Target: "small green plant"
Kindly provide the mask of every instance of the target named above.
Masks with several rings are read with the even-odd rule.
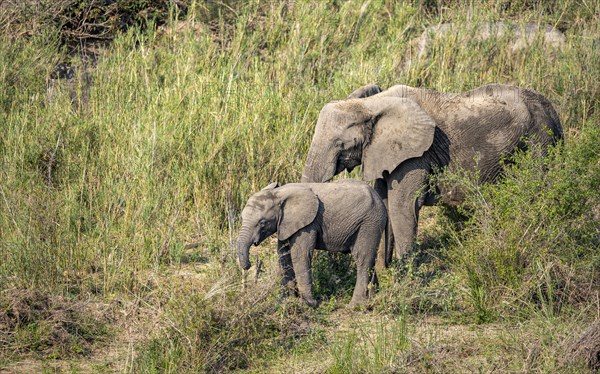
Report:
[[[473,306],[475,310],[476,319],[477,323],[485,323],[490,322],[494,319],[493,312],[490,307],[490,303],[489,296],[486,289],[480,284],[474,280],[468,283],[469,299]]]
[[[401,357],[409,347],[409,342],[406,317],[406,308],[404,313],[397,315],[391,323],[382,318],[373,325],[364,325],[351,326],[352,330],[342,333],[338,339],[331,343],[330,353],[333,361],[332,365],[327,369],[327,373],[342,373],[353,372],[376,373],[391,371],[399,368],[402,361]]]

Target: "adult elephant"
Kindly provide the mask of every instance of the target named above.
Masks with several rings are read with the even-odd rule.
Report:
[[[459,204],[463,198],[459,192],[440,185],[428,189],[431,174],[436,170],[462,168],[473,171],[477,170],[481,182],[493,182],[500,176],[502,159],[531,144],[541,145],[543,149],[563,138],[563,134],[559,118],[551,104],[545,97],[535,91],[506,85],[491,84],[460,94],[444,93],[401,85],[394,86],[384,91],[377,85],[364,86],[353,92],[347,99],[326,104],[320,113],[302,176],[302,182],[327,182],[336,174],[362,164],[363,178],[368,181],[375,180],[375,188],[386,204],[389,216],[385,250],[379,252],[378,266],[388,265],[394,251],[396,257],[401,257],[408,252],[415,240],[419,211],[422,206],[435,204],[439,200],[451,205]]]

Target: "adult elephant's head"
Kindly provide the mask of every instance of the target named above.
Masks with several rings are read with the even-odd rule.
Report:
[[[320,113],[302,176],[302,182],[326,182],[345,169],[349,171],[362,163],[364,180],[371,180],[382,177],[385,171],[392,172],[399,164],[408,159],[421,156],[432,144],[436,125],[432,118],[412,99],[388,96],[376,95],[362,99],[351,99],[327,104]]]

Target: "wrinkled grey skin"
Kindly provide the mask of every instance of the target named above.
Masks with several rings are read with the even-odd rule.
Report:
[[[430,174],[445,167],[451,169],[459,167],[469,170],[479,170],[480,182],[489,182],[497,179],[501,171],[501,159],[526,146],[527,142],[541,145],[543,149],[563,137],[560,121],[550,102],[537,92],[505,85],[491,84],[460,94],[450,94],[399,85],[384,91],[377,85],[364,86],[353,92],[348,99],[327,104],[320,113],[302,177],[302,182],[327,182],[336,174],[362,164],[363,179],[375,181],[375,188],[386,204],[389,216],[385,250],[380,252],[377,266],[388,266],[394,252],[398,259],[408,252],[414,242],[420,208],[424,205],[434,205],[438,200],[454,206],[464,200],[460,193],[437,185],[433,192],[428,187]]]
[[[361,303],[370,296],[370,283],[377,281],[373,270],[377,255],[377,248],[387,221],[385,206],[376,192],[368,185],[362,182],[350,180],[325,184],[317,183],[299,183],[287,184],[280,187],[274,183],[251,196],[242,212],[242,226],[239,233],[238,242],[239,265],[246,270],[250,268],[249,249],[252,244],[257,245],[276,232],[278,236],[278,253],[283,273],[283,286],[291,287],[296,283],[300,295],[308,305],[315,307],[317,303],[312,294],[311,260],[314,249],[324,249],[332,252],[353,253],[357,268],[357,278],[351,304]]]

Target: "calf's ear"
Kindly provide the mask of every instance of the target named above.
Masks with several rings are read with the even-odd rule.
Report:
[[[302,186],[291,186],[287,188],[284,187],[280,188],[276,195],[277,199],[276,202],[280,205],[278,232],[278,239],[283,241],[288,239],[297,232],[312,223],[315,219],[317,215],[319,207],[319,199],[310,188]]]

